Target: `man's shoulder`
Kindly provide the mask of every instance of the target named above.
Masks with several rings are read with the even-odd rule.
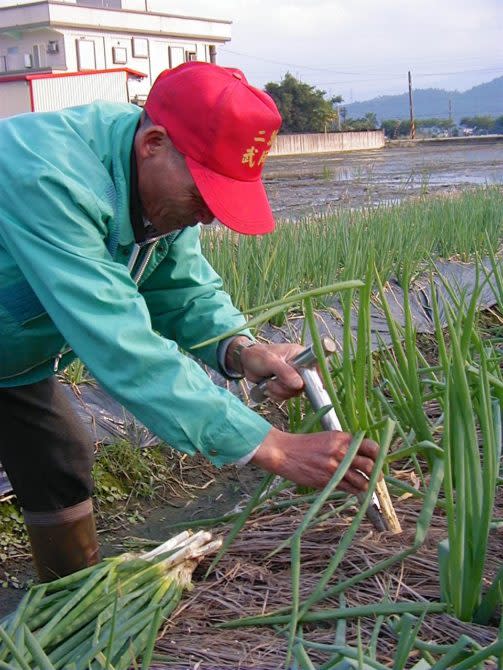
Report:
[[[59,112],[62,116],[81,115],[86,115],[106,117],[113,117],[125,115],[134,115],[139,116],[141,113],[141,108],[134,104],[121,102],[112,102],[104,100],[96,100],[87,104],[64,109]]]
[[[119,145],[125,135],[129,135],[133,132],[142,110],[136,105],[103,101],[97,101],[90,104],[67,108],[51,112],[29,113],[6,119],[0,133],[0,154],[20,157],[20,160],[32,161],[39,155],[50,162],[66,160],[65,153],[71,153],[74,149],[83,158],[84,145],[88,147],[90,152],[98,157],[110,151],[113,145]]]
[[[98,100],[88,104],[65,109],[58,112],[58,116],[60,121],[74,128],[78,131],[87,127],[106,126],[112,126],[120,119],[128,118],[133,120],[140,117],[141,109],[136,105],[125,103],[117,103]]]
[[[103,102],[96,102],[91,104],[47,113],[37,113],[21,115],[0,129],[0,168],[5,180],[11,180],[18,191],[37,188],[43,175],[47,176],[51,184],[56,181],[66,184],[65,188],[73,191],[76,187],[82,192],[104,193],[109,186],[112,172],[116,175],[127,169],[132,138],[141,109],[132,105]],[[34,174],[38,175],[37,181],[32,178]],[[122,153],[127,157],[122,160]]]
[[[98,100],[88,104],[47,112],[38,112],[19,115],[2,120],[5,132],[12,128],[22,129],[23,133],[35,134],[39,136],[41,132],[59,128],[73,129],[78,134],[83,131],[102,126],[109,127],[113,125],[120,119],[130,119],[133,123],[140,115],[142,110],[138,106],[127,103],[117,103]]]

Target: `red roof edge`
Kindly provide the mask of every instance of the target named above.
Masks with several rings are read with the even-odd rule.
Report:
[[[23,80],[28,81],[40,79],[60,78],[65,77],[80,76],[109,73],[114,72],[125,72],[130,77],[135,77],[144,78],[148,76],[141,72],[128,68],[115,68],[113,69],[87,70],[76,72],[55,73],[23,74],[2,76],[0,73],[0,83],[6,82],[21,81]]]

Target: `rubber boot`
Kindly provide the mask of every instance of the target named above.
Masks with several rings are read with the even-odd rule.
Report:
[[[32,550],[32,554],[37,573],[41,582],[49,582],[97,563],[99,559],[99,549],[92,506],[92,501],[89,499],[74,506],[49,512],[31,512],[23,510]]]

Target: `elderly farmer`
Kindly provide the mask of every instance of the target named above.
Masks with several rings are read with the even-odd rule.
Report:
[[[188,454],[201,453],[216,465],[250,462],[306,486],[325,486],[348,449],[350,436],[342,432],[296,435],[279,431],[225,390],[214,385],[196,362],[180,352],[206,339],[243,325],[241,335],[196,351],[203,361],[230,378],[243,376],[252,381],[275,374],[267,389],[274,400],[286,399],[302,391],[302,380],[286,361],[301,348],[297,345],[266,345],[255,343],[217,276],[200,252],[199,229],[217,219],[224,225],[245,235],[271,232],[274,224],[261,179],[262,166],[282,120],[273,102],[265,93],[250,86],[240,71],[195,61],[159,75],[143,110],[133,105],[98,103],[56,112],[21,115],[0,123],[0,328],[2,352],[0,356],[0,457],[22,507],[39,576],[45,581],[97,562],[98,548],[91,505],[93,445],[53,375],[78,356],[104,388],[167,443]],[[370,474],[377,452],[377,444],[365,440],[340,488],[353,492],[367,488],[360,471]]]

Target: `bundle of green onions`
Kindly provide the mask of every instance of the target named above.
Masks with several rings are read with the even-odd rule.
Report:
[[[0,669],[37,670],[86,670],[90,669],[127,670],[138,657],[142,658],[141,670],[146,670],[150,665],[154,646],[160,626],[176,607],[184,590],[190,587],[193,570],[204,556],[216,551],[221,545],[221,539],[212,540],[211,533],[201,531],[195,534],[185,531],[149,552],[139,555],[130,553],[107,559],[96,565],[50,583],[33,586],[14,612],[0,623]]]

